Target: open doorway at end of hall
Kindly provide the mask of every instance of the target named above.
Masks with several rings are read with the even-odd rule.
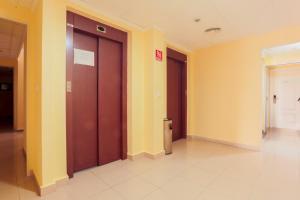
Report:
[[[4,19],[0,19],[0,132],[4,132],[23,131],[25,127],[25,66],[26,36],[26,25]]]
[[[13,107],[14,98],[13,91],[13,68],[5,67],[0,67],[0,130],[1,132],[6,131],[13,130],[13,118],[14,114]]]
[[[270,66],[267,69],[267,85],[266,90],[267,90],[266,113],[266,124],[267,130],[284,129],[296,132],[300,131],[300,64],[290,64],[286,65],[282,65]]]

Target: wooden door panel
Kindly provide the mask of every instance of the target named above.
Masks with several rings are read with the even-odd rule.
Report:
[[[74,63],[73,69],[72,92],[72,115],[73,119],[72,128],[74,140],[74,171],[78,171],[84,169],[92,167],[97,166],[98,162],[98,153],[97,118],[97,60],[98,38],[90,36],[83,33],[74,32],[74,48],[94,52],[95,66],[82,65]]]
[[[98,74],[99,78],[99,84],[98,88],[99,100],[98,102],[99,106],[99,110],[98,114],[99,118],[99,161],[101,165],[121,159],[121,143],[122,123],[121,124],[122,109],[122,44],[111,40],[100,38],[99,43],[99,70]]]
[[[184,67],[182,62],[176,60],[171,58],[168,58],[167,63],[167,117],[173,121],[173,141],[180,139],[183,137],[183,131],[184,126],[183,119],[184,112],[183,111],[183,98],[184,94],[183,75],[184,75],[183,71]]]

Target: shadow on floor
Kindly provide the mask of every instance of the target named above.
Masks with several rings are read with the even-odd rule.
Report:
[[[38,192],[33,178],[26,175],[26,160],[23,148],[23,140],[24,142],[23,136],[24,137],[22,132],[15,132],[11,129],[0,129],[0,188],[6,191],[10,191],[12,196],[16,194],[31,192]],[[0,193],[0,199],[2,198]]]

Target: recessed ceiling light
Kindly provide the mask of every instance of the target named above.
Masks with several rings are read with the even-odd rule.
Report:
[[[222,29],[219,27],[212,27],[214,28],[209,28],[204,31],[207,33],[217,33],[221,31]]]
[[[196,18],[195,20],[194,18],[194,22],[198,23],[199,22],[202,20],[200,18]]]

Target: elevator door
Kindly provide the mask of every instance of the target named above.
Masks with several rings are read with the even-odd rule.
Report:
[[[121,116],[122,104],[121,105],[122,91],[122,44],[112,40],[100,38],[99,41],[99,85],[98,89],[99,101],[99,161],[101,165],[121,159],[121,137],[122,129]]]
[[[98,50],[98,38],[79,32],[74,32],[74,52],[77,50],[85,52],[94,53],[94,66],[83,64],[77,64],[74,62],[73,70],[72,93],[72,99],[73,121],[72,125],[74,145],[74,172],[99,165],[98,164],[98,145],[97,112],[98,108],[97,103],[97,71],[98,65],[97,60]]]
[[[172,119],[173,125],[173,141],[183,138],[184,133],[184,117],[183,106],[184,100],[183,102],[184,90],[183,80],[184,70],[184,63],[168,57],[167,64],[167,118]]]
[[[100,165],[127,158],[127,33],[73,13],[67,11],[67,119],[67,137],[68,175],[73,178],[74,172]]]

